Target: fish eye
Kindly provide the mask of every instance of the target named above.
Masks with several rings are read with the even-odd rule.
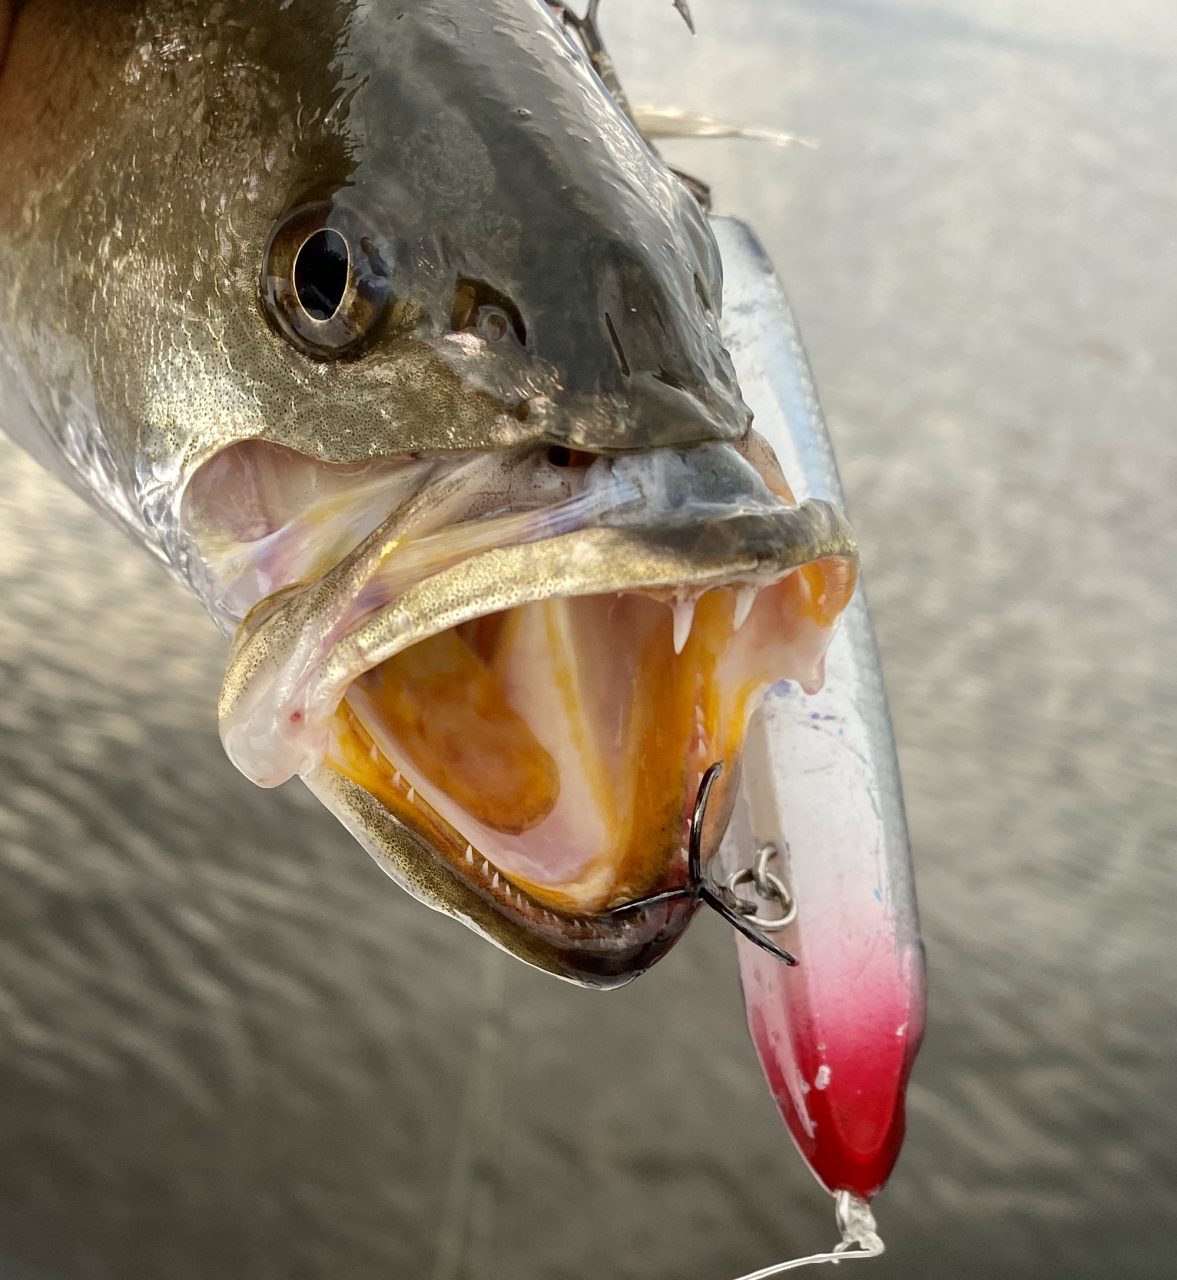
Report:
[[[304,311],[314,320],[326,322],[336,314],[343,300],[347,287],[350,256],[347,243],[338,232],[330,228],[324,228],[312,234],[298,250],[295,260],[294,283],[295,294]]]
[[[265,248],[261,277],[261,298],[265,312],[281,336],[305,354],[322,360],[357,353],[379,324],[387,308],[391,292],[388,269],[371,231],[353,209],[330,201],[300,206],[278,219]]]

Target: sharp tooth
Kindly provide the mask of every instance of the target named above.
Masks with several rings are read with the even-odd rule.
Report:
[[[733,628],[737,633],[746,621],[756,600],[758,593],[757,589],[753,587],[735,588],[735,600],[733,622]]]
[[[681,654],[689,638],[693,623],[696,602],[693,598],[686,600],[677,600],[672,604],[673,614],[674,647],[676,655]]]
[[[498,888],[500,881],[499,873],[496,870],[493,874],[491,881],[491,888]]]
[[[415,802],[415,791],[414,787],[410,786],[408,790],[407,796],[408,800],[411,804]]]
[[[483,859],[482,864],[482,870],[484,874],[489,877],[491,873],[491,869],[490,865],[487,860]]]
[[[399,770],[394,770],[393,779],[394,785],[400,786],[401,782],[401,775]]]
[[[373,763],[379,763],[380,754],[375,743],[372,743],[370,750],[370,757]]]
[[[474,855],[472,847],[468,842],[465,852],[465,859],[468,864],[473,864],[474,860]]]

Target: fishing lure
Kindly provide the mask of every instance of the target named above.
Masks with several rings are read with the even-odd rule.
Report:
[[[925,1029],[925,968],[899,771],[875,639],[861,585],[825,655],[824,687],[804,698],[790,685],[772,690],[749,729],[740,797],[718,862],[742,879],[749,849],[756,851],[750,875],[761,903],[782,900],[772,916],[792,919],[774,935],[798,957],[798,967],[789,970],[741,938],[739,956],[750,1031],[777,1105],[800,1151],[823,1186],[836,1196],[842,1246],[858,1245],[866,1254],[881,1250],[867,1206],[891,1173],[903,1139],[905,1087]],[[794,317],[768,260],[747,226],[722,218],[713,222],[725,264],[726,338],[759,425],[802,496],[844,501],[835,461]]]
[[[737,926],[751,1031],[785,1120],[821,1181],[837,1195],[844,1240],[874,1248],[866,1204],[885,1178],[901,1139],[903,1086],[921,1028],[921,965],[894,759],[865,607],[854,599],[858,560],[820,425],[786,309],[756,248],[739,225],[708,218],[706,184],[669,170],[640,133],[598,34],[596,0],[583,17],[546,0],[416,0],[389,6],[345,0],[75,0],[52,11],[0,2],[0,400],[8,433],[173,570],[232,642],[217,715],[232,762],[263,787],[299,776],[403,888],[526,962],[574,982],[608,989],[632,979],[666,954],[704,904]],[[828,777],[808,765],[829,752]]]

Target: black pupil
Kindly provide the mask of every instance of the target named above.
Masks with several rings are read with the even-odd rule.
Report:
[[[299,302],[309,316],[318,321],[328,321],[338,310],[346,288],[348,276],[348,250],[346,242],[338,232],[325,227],[308,238],[299,251],[295,262],[294,285]]]

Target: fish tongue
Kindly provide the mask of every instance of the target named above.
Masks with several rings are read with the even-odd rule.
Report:
[[[496,831],[518,833],[539,824],[554,808],[560,791],[556,763],[536,738],[525,720],[512,709],[491,669],[455,631],[447,631],[416,644],[360,677],[349,691],[348,702],[374,740],[393,743],[397,762],[410,763],[475,821]]]

